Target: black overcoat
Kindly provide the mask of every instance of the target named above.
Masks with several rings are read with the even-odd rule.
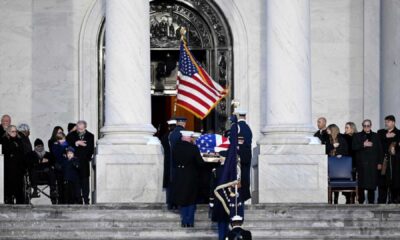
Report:
[[[176,171],[172,179],[173,203],[179,206],[184,206],[191,205],[196,203],[198,191],[199,181],[199,172],[204,162],[200,154],[200,152],[197,146],[191,143],[184,141],[178,141],[175,146],[172,153],[173,158],[176,162]]]
[[[378,174],[377,165],[382,163],[383,157],[381,144],[377,133],[371,132],[370,136],[370,140],[374,145],[371,147],[364,147],[364,142],[369,138],[367,134],[363,131],[354,135],[353,142],[353,149],[356,154],[356,161],[358,177],[358,184],[360,188],[365,189],[370,189],[372,190],[376,188],[378,183]]]
[[[90,162],[94,153],[94,135],[88,131],[86,131],[84,135],[81,137],[79,137],[78,131],[74,131],[69,133],[67,137],[67,141],[69,145],[70,146],[74,147],[75,151],[75,158],[76,156],[79,160],[80,178],[85,178],[90,176]],[[77,147],[75,144],[77,140],[82,140],[86,141],[86,145],[88,145],[84,147],[82,146]]]

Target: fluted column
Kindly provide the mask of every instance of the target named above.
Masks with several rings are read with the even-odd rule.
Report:
[[[106,78],[105,83],[105,126],[100,131],[105,134],[105,140],[110,141],[143,143],[147,142],[148,137],[151,137],[156,130],[151,124],[151,103],[150,80],[150,56],[149,13],[149,0],[108,0],[106,3],[106,67],[105,74]]]
[[[255,195],[259,203],[270,203],[327,202],[327,159],[324,145],[309,143],[315,143],[313,135],[314,129],[311,123],[311,87],[310,64],[310,0],[267,0],[267,65],[267,84],[265,105],[266,109],[266,127],[262,130],[264,137],[259,142],[258,173]]]
[[[399,82],[400,74],[400,2],[396,0],[385,0],[381,2],[381,49],[381,66],[381,117],[382,121],[385,116],[392,114],[396,116],[397,119],[400,119],[398,108],[400,104],[400,86]],[[385,124],[382,122],[382,126]]]
[[[163,156],[162,148],[158,139],[153,136],[155,129],[151,124],[150,60],[149,0],[106,0],[106,55],[105,108],[105,126],[100,130],[104,135],[98,143],[96,158],[96,195],[98,203],[155,202],[163,202],[162,184]]]
[[[268,0],[267,3],[267,66],[266,113],[266,125],[262,131],[266,137],[260,142],[275,144],[308,144],[314,130],[311,119],[311,85],[310,62],[310,8],[308,0]]]

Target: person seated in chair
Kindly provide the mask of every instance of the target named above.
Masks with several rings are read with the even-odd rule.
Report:
[[[242,228],[243,218],[240,216],[237,215],[232,218],[231,223],[232,228],[228,233],[226,239],[227,240],[250,240],[252,239],[252,235],[251,232]]]
[[[32,197],[39,197],[38,190],[38,183],[41,178],[46,179],[47,183],[50,187],[50,196],[52,203],[55,203],[57,196],[56,187],[56,183],[54,169],[54,160],[52,154],[44,150],[44,142],[40,139],[36,139],[34,143],[34,150],[30,153],[29,157],[30,167],[30,176],[31,184],[33,188],[33,192]]]

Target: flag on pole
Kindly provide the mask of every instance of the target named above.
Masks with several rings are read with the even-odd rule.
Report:
[[[182,40],[180,48],[179,67],[177,79],[177,98],[176,105],[177,105],[187,110],[200,119],[204,119],[218,103],[222,99],[226,96],[227,92],[224,88],[213,80],[205,70],[201,67],[187,47],[185,40]]]
[[[232,208],[237,207],[237,185],[239,181],[240,170],[237,159],[238,149],[237,150],[238,142],[238,127],[236,115],[231,117],[232,124],[231,126],[229,140],[230,142],[223,168],[221,175],[218,180],[216,188],[214,190],[214,194],[217,199],[222,206],[228,216],[231,216],[232,212],[231,211]]]

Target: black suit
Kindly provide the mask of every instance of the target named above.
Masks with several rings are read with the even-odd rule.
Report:
[[[400,171],[399,169],[391,169],[392,165],[389,163],[386,173],[390,173],[386,175],[379,174],[378,190],[379,194],[378,199],[378,203],[383,204],[387,202],[388,190],[389,186],[390,188],[390,183],[393,177],[393,176],[389,174],[392,173],[397,176],[397,171]],[[390,156],[389,150],[389,146],[393,143],[398,143],[400,139],[400,131],[396,128],[394,128],[391,132],[395,134],[395,136],[391,138],[387,138],[386,135],[389,131],[385,129],[382,129],[377,132],[380,140],[381,141],[383,156]],[[395,157],[393,157],[392,160],[395,160]],[[391,199],[389,199],[389,202],[391,202]]]
[[[320,139],[321,143],[321,144],[325,144],[328,139],[328,135],[326,129],[324,130],[318,130],[314,135],[314,137],[318,137]]]
[[[79,158],[80,174],[80,183],[82,194],[83,199],[85,204],[89,204],[89,188],[90,166],[90,162],[94,153],[94,135],[87,130],[84,135],[80,136],[77,131],[74,131],[69,133],[67,137],[67,141],[69,145],[75,148],[75,157]],[[86,147],[80,146],[77,147],[75,143],[80,140],[86,141]]]

